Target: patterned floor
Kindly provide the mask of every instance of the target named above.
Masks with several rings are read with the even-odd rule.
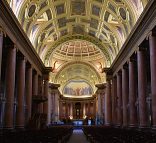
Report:
[[[83,132],[82,129],[74,129],[73,133],[70,138],[68,142],[66,143],[91,143],[87,141],[86,137]]]

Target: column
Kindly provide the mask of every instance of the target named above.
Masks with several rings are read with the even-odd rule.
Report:
[[[38,74],[36,72],[33,76],[33,92],[32,90],[33,96],[37,96],[38,94]]]
[[[122,95],[123,101],[122,99],[123,103],[123,125],[125,128],[128,124],[128,113],[127,109],[128,101],[128,95],[129,91],[128,93],[129,88],[128,81],[128,69],[125,67],[123,67],[122,72]]]
[[[76,118],[76,111],[75,106],[75,102],[73,102],[73,118]]]
[[[117,75],[117,123],[120,127],[122,124],[122,108],[121,110],[122,102],[122,79],[121,72],[118,72]]]
[[[1,81],[2,48],[3,49],[3,32],[0,26],[0,81]],[[1,88],[1,85],[0,88]],[[1,90],[1,89],[0,89]],[[1,91],[0,92],[1,92]]]
[[[96,115],[96,107],[97,109],[96,104],[96,97],[93,101],[93,116],[95,119]]]
[[[117,109],[116,111],[117,107],[116,109],[117,105],[116,102],[117,104],[117,78],[115,77],[113,77],[112,82],[112,122],[113,124],[117,124],[117,111],[116,113]]]
[[[152,115],[153,127],[156,128],[156,36],[154,35],[150,35],[149,38],[150,54],[150,67],[151,71],[150,69],[151,73],[151,88],[152,104]]]
[[[72,119],[73,117],[73,103],[71,101],[70,106],[70,115]]]
[[[102,118],[101,117],[101,93],[99,91],[98,96],[98,119]]]
[[[83,104],[83,118],[87,117],[86,116],[86,112],[85,105],[85,101]]]
[[[52,118],[54,122],[55,120],[55,97],[53,96],[55,96],[54,92],[51,92],[52,105],[51,103],[52,107]]]
[[[52,99],[51,94],[48,94],[48,107],[47,111],[48,109],[47,113],[48,111],[47,116],[47,124],[50,124],[53,119],[51,118],[53,118],[52,115],[52,108],[53,110],[52,105],[53,107],[52,103]]]
[[[105,107],[106,105],[105,100],[105,96],[106,92],[104,90],[101,97],[101,113],[104,121],[105,119]]]
[[[33,87],[32,92],[32,96],[38,96],[38,75],[36,71],[35,72],[33,75],[33,82],[32,89]],[[33,114],[38,113],[38,107],[37,103],[33,103],[32,110],[32,112]]]
[[[70,114],[69,115],[70,111],[69,107],[69,103],[68,101],[67,108],[67,118],[69,118]]]
[[[32,69],[31,65],[29,65],[26,70],[26,80],[25,91],[26,101],[27,113],[26,122],[28,122],[31,117],[31,111],[32,107],[31,109],[32,105]]]
[[[45,76],[44,77],[44,95],[48,100],[48,96],[49,82],[49,75]],[[45,103],[44,101],[43,110],[44,114],[47,114],[48,112],[48,101],[46,101]]]
[[[88,116],[90,117],[91,116],[90,111],[90,100],[88,103]]]
[[[42,97],[44,95],[43,91],[44,93],[43,88],[43,78],[44,77],[40,76],[38,78],[38,96]],[[38,111],[41,115],[43,112],[43,103],[41,103],[43,102],[39,103],[38,107]],[[47,98],[48,98],[48,97],[47,96]]]
[[[105,102],[105,123],[106,125],[110,125],[111,123],[112,116],[111,115],[112,112],[110,111],[112,111],[111,106],[111,85],[110,81],[107,81],[106,87]]]
[[[63,108],[62,105],[62,101],[60,99],[59,104],[59,109],[60,115],[59,113],[59,118],[62,119]]]
[[[65,101],[65,118],[67,118],[67,101]]]
[[[41,96],[42,96],[42,89],[43,81],[42,76],[39,75],[38,78],[38,95]]]
[[[58,116],[59,118],[59,98],[58,91],[55,91],[55,121],[58,121],[59,120]]]
[[[136,84],[135,77],[136,79],[135,74],[135,68],[134,61],[129,61],[129,100],[130,116],[130,120],[129,122],[131,123],[129,123],[131,127],[135,127],[137,123],[137,111],[135,106],[136,98]]]
[[[5,103],[4,99],[4,95],[2,93],[1,88],[2,90],[1,85],[1,71],[2,57],[3,41],[3,32],[0,26],[0,99],[1,97],[0,102],[0,129],[2,127],[3,123],[3,119],[4,111],[3,111]]]
[[[16,48],[12,47],[13,48],[9,47],[8,50],[7,54],[6,69],[5,79],[6,79],[5,91],[6,97],[5,113],[4,118],[4,128],[13,128],[13,115],[14,99],[15,77],[16,60]]]
[[[16,128],[24,128],[25,117],[24,112],[24,102],[25,86],[25,58],[23,57],[18,57],[17,66],[17,101],[16,116]]]
[[[146,127],[148,123],[147,113],[146,98],[146,92],[147,82],[147,78],[145,64],[146,63],[145,60],[145,52],[143,51],[139,51],[137,52],[138,64],[138,89],[139,105],[139,115],[140,123],[140,127]]]

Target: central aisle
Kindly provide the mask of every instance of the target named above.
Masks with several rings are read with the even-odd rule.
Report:
[[[70,138],[68,142],[66,143],[91,143],[87,141],[86,137],[83,132],[82,129],[75,129],[74,128],[73,133]]]

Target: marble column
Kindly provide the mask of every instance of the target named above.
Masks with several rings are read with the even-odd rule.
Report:
[[[61,99],[59,102],[59,118],[62,119],[63,113],[63,107]]]
[[[26,101],[27,113],[26,122],[28,122],[31,117],[32,103],[32,69],[31,65],[29,65],[26,70],[26,80],[25,91]]]
[[[128,109],[127,111],[128,100],[129,94],[128,96],[129,91],[128,78],[128,69],[125,67],[123,67],[122,72],[122,95],[123,101],[122,99],[123,103],[123,127],[126,127],[128,124]]]
[[[96,107],[97,109],[96,102],[96,97],[93,101],[93,113],[94,119],[96,116]]]
[[[136,101],[136,83],[135,70],[135,66],[134,61],[130,60],[129,63],[129,101],[130,115],[129,124],[131,127],[135,127],[137,124],[137,110],[135,105]]]
[[[68,102],[66,102],[66,107],[65,105],[66,111],[66,118],[68,118]]]
[[[90,104],[90,100],[88,103],[88,114],[89,118],[91,115],[90,110],[91,112],[90,107],[91,109]]]
[[[44,95],[48,100],[48,95],[49,81],[48,82],[49,78],[48,77],[50,76],[46,76],[44,79]],[[48,102],[47,100],[44,104],[43,109],[44,114],[47,114],[48,112]]]
[[[42,91],[43,81],[42,76],[39,75],[38,78],[38,95],[41,96],[42,96]]]
[[[98,117],[100,120],[101,116],[101,93],[99,93],[98,96]]]
[[[55,121],[58,121],[59,119],[59,95],[57,90],[55,93]]]
[[[117,105],[117,78],[115,77],[113,77],[112,82],[112,122],[114,125],[117,124],[117,109],[116,111],[117,107],[116,109]]]
[[[16,48],[12,47],[8,47],[7,57],[6,62],[6,71],[5,75],[6,83],[5,87],[7,88],[5,88],[6,102],[5,108],[4,123],[4,128],[8,128],[9,129],[13,128],[13,115],[14,99],[15,83],[15,77],[16,61]]]
[[[2,127],[3,123],[3,117],[4,113],[3,112],[5,111],[3,111],[5,103],[6,102],[2,99],[4,99],[4,94],[3,96],[1,89],[2,91],[1,83],[2,85],[1,80],[1,73],[2,67],[1,69],[2,62],[2,58],[3,44],[3,32],[0,26],[0,96],[1,100],[0,105],[0,129]]]
[[[37,96],[38,94],[38,74],[36,72],[33,76],[33,92],[32,90],[33,96]]]
[[[71,101],[70,106],[70,115],[72,119],[73,117],[73,103]]]
[[[32,96],[38,96],[38,75],[36,71],[33,75],[33,83],[32,92]],[[37,103],[33,103],[32,110],[33,114],[38,113],[38,107]]]
[[[44,94],[42,90],[43,90],[42,86],[43,88],[43,78],[44,77],[40,76],[38,78],[38,96],[43,96],[43,94]],[[43,109],[44,111],[43,107],[43,103],[39,103],[38,107],[38,111],[39,113],[43,113]]]
[[[67,118],[69,118],[70,114],[69,102],[67,105]]]
[[[50,115],[52,115],[52,101],[51,94],[48,94],[48,102],[47,100],[48,104],[48,108],[47,111],[48,109],[47,113],[48,111],[47,116],[47,124],[50,124],[53,119],[51,118],[54,118]]]
[[[106,114],[107,109],[106,104],[106,92],[108,91],[103,91],[103,93],[101,97],[101,115],[103,119],[103,123],[105,123],[106,117],[107,119]]]
[[[17,101],[16,116],[16,128],[24,128],[25,120],[24,107],[24,103],[25,87],[25,67],[26,63],[25,62],[25,58],[23,57],[18,57],[17,66]]]
[[[83,119],[86,115],[86,112],[85,101],[83,104]]]
[[[52,118],[54,122],[55,120],[55,95],[53,91],[51,94],[52,104],[51,102],[52,108]]]
[[[150,63],[151,79],[151,89],[152,105],[152,115],[153,127],[156,128],[156,36],[154,35],[150,35],[149,38],[150,55]]]
[[[112,112],[111,103],[111,85],[110,81],[107,81],[106,87],[105,102],[105,123],[106,125],[110,125],[112,120],[112,119],[111,112],[112,114],[111,110]]]
[[[3,32],[0,27],[0,81],[1,81],[2,48],[3,49]],[[1,83],[0,83],[0,88],[1,88]],[[0,89],[1,90],[1,89]],[[1,91],[0,92],[1,92]]]
[[[118,72],[117,75],[117,125],[120,126],[122,125],[122,111],[121,106],[122,108],[122,79],[121,72]]]
[[[140,123],[140,127],[146,127],[148,123],[147,111],[146,96],[147,80],[146,70],[145,65],[146,61],[145,63],[145,51],[138,51],[137,53],[138,69],[138,89],[139,105],[139,115]]]

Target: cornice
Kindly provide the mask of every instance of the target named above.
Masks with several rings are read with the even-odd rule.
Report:
[[[48,74],[52,71],[52,67],[44,67],[44,71],[43,74]]]
[[[69,101],[73,102],[71,101],[76,102],[83,102],[92,101],[96,98],[95,97],[83,98],[72,98],[64,97],[63,94],[61,100],[69,102]]]
[[[53,90],[53,89],[57,89],[57,91],[60,86],[60,84],[49,83],[49,87]]]
[[[95,86],[99,89],[104,89],[106,87],[106,83],[102,83],[100,84],[96,84]]]

